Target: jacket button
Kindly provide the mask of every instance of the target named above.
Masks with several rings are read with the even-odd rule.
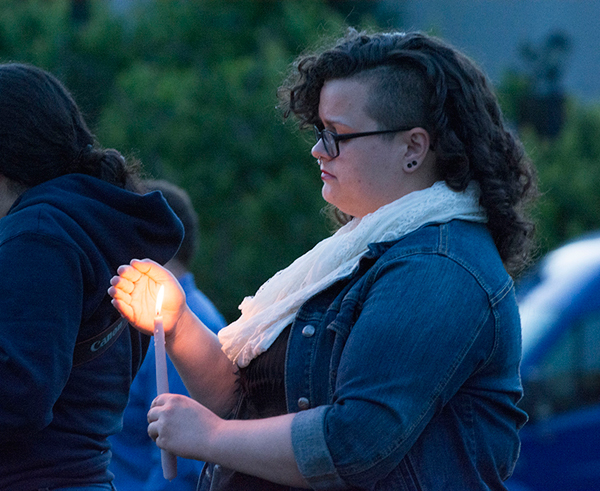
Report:
[[[315,333],[315,327],[312,325],[308,325],[304,327],[302,331],[302,335],[305,337],[312,337]]]
[[[307,397],[302,397],[298,399],[298,407],[302,410],[308,409],[310,407],[310,403]]]

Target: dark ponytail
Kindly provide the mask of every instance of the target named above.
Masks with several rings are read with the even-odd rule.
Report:
[[[82,148],[65,173],[79,173],[93,176],[122,188],[138,193],[143,191],[139,177],[140,165],[137,160],[131,160],[128,162],[116,149],[98,149],[89,144]]]

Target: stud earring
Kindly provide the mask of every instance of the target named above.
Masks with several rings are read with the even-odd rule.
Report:
[[[409,163],[408,162],[407,166],[409,169],[413,167],[416,167],[417,165],[417,161],[413,161]]]

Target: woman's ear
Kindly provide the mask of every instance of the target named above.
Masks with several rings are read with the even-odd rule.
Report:
[[[404,138],[406,145],[406,151],[404,157],[404,161],[403,165],[406,172],[413,172],[418,168],[422,166],[426,158],[430,148],[430,137],[428,132],[421,127],[415,127],[407,132]]]

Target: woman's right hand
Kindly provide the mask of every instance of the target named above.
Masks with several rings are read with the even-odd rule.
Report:
[[[112,303],[115,307],[128,322],[142,332],[148,334],[153,334],[157,295],[161,285],[165,288],[161,312],[165,334],[169,334],[185,310],[186,306],[186,298],[182,288],[172,273],[162,266],[149,259],[139,260],[134,258],[129,265],[122,265],[117,269],[118,276],[114,276],[111,280],[111,286],[108,290],[108,294],[113,298]]]

